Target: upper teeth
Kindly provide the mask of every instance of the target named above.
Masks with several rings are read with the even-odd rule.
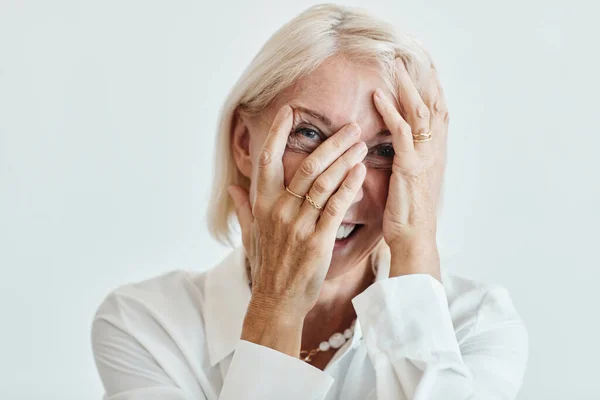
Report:
[[[349,236],[355,228],[357,226],[354,224],[341,224],[337,231],[336,238],[337,239],[343,239]]]

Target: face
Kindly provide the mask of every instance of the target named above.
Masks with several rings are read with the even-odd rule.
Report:
[[[280,107],[288,103],[294,110],[294,122],[283,159],[285,184],[289,183],[305,158],[327,138],[349,123],[358,123],[361,129],[361,140],[365,142],[369,150],[364,162],[367,172],[363,185],[344,217],[344,221],[357,225],[348,239],[336,240],[327,279],[331,279],[346,273],[359,265],[365,265],[370,254],[382,238],[382,220],[386,202],[392,161],[394,154],[389,133],[373,103],[372,96],[374,89],[379,88],[393,98],[375,66],[359,66],[338,58],[330,58],[311,74],[300,80],[279,95],[268,110],[247,123],[248,133],[249,162],[255,167],[266,135]],[[250,196],[255,194],[255,182],[251,182]]]

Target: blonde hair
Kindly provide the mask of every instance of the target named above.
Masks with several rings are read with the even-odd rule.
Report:
[[[281,27],[262,47],[233,87],[220,111],[216,143],[215,168],[211,197],[207,216],[209,231],[214,238],[222,243],[231,244],[231,218],[235,211],[233,202],[227,192],[228,185],[235,184],[249,189],[250,181],[238,171],[231,149],[231,134],[232,120],[238,108],[249,115],[257,115],[267,108],[280,92],[294,84],[297,80],[315,70],[323,61],[332,56],[339,55],[357,63],[378,64],[384,80],[392,92],[396,93],[395,87],[394,60],[398,57],[402,58],[420,94],[424,88],[424,82],[430,70],[431,58],[418,40],[407,34],[397,32],[392,25],[371,15],[363,9],[332,4],[321,4],[309,8]]]

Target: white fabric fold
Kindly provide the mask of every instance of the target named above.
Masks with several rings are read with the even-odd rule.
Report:
[[[521,386],[528,354],[527,332],[504,288],[484,284],[445,273],[442,283],[428,275],[418,274],[387,278],[390,258],[380,257],[377,281],[352,301],[358,317],[354,337],[339,349],[329,365],[322,371],[298,359],[257,344],[240,340],[243,320],[250,296],[243,263],[243,251],[239,247],[213,269],[200,273],[176,271],[144,281],[122,286],[111,292],[98,309],[92,325],[92,348],[107,400],[163,399],[168,400],[278,400],[282,399],[357,400],[393,399],[419,400],[514,399]]]

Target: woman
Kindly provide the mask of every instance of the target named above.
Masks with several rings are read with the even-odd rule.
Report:
[[[313,6],[280,29],[265,45],[229,95],[221,117],[209,228],[217,239],[229,239],[229,217],[236,211],[244,243],[215,268],[200,274],[179,271],[114,290],[99,308],[92,328],[93,350],[108,399],[304,399],[514,399],[519,390],[527,358],[527,333],[505,290],[441,272],[436,241],[436,218],[444,169],[448,116],[444,96],[430,57],[418,42],[362,11],[333,5]]]

